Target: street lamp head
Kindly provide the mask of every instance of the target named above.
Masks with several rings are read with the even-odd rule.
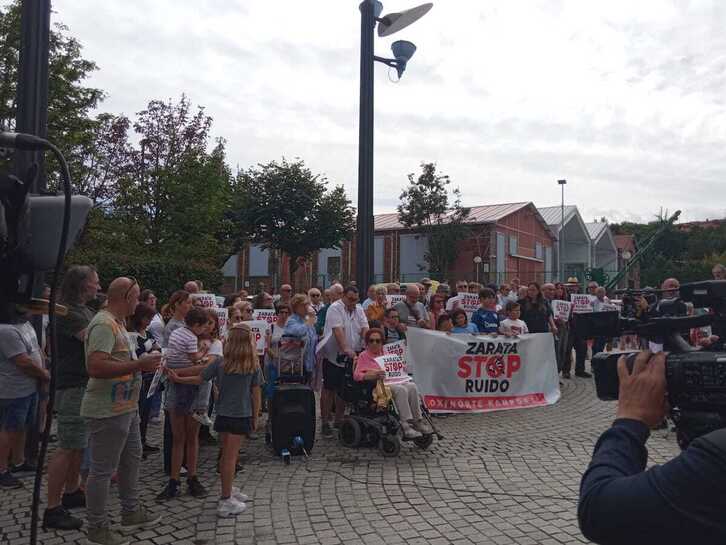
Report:
[[[428,3],[397,13],[388,14],[379,20],[378,29],[378,35],[381,37],[388,36],[410,25],[425,15],[432,7],[433,3]]]
[[[564,179],[561,179],[556,182],[560,185],[566,185],[567,183],[568,182]]]
[[[397,69],[399,80],[405,70],[407,62],[408,62],[416,51],[416,47],[412,42],[404,40],[399,40],[392,43],[391,47],[393,55],[396,60],[396,71]]]

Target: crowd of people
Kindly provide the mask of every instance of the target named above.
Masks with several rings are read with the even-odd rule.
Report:
[[[266,401],[272,395],[277,374],[298,372],[320,393],[321,433],[330,439],[343,421],[346,405],[339,393],[345,378],[345,363],[355,362],[354,380],[377,381],[384,377],[375,360],[385,344],[405,340],[408,328],[425,328],[452,334],[504,334],[548,333],[554,336],[558,371],[564,379],[570,379],[573,362],[576,377],[591,377],[585,368],[589,339],[578,337],[571,320],[556,317],[552,301],[567,301],[582,285],[573,277],[567,283],[523,284],[516,278],[503,285],[482,285],[475,282],[435,283],[428,279],[402,285],[395,283],[371,285],[362,301],[357,287],[336,282],[324,290],[315,287],[297,295],[289,284],[283,284],[276,295],[263,290],[251,297],[245,290],[224,297],[228,325],[221,329],[217,311],[196,305],[194,295],[204,290],[200,282],[189,281],[160,307],[156,295],[132,278],[121,277],[111,281],[102,295],[98,273],[91,266],[74,266],[65,273],[59,299],[65,310],[58,318],[56,332],[59,352],[55,369],[55,408],[58,438],[47,467],[47,504],[43,518],[44,528],[79,529],[84,523],[71,510],[86,507],[89,543],[118,545],[127,541],[110,530],[107,502],[111,480],[118,482],[122,528],[148,528],[159,521],[139,503],[139,460],[160,452],[160,447],[147,441],[149,424],[164,421],[162,468],[170,478],[156,500],[169,501],[182,494],[181,476],[185,476],[187,493],[200,499],[209,493],[197,471],[200,440],[218,444],[221,487],[218,515],[225,518],[243,512],[248,497],[232,484],[244,439],[255,439],[262,430]],[[37,405],[47,395],[50,376],[45,363],[45,339],[40,343],[26,316],[19,315],[15,323],[0,325],[0,488],[21,487],[16,472],[34,468],[24,457],[25,432],[36,422]],[[415,381],[391,387],[404,438],[417,438],[432,431],[422,418]],[[275,318],[267,331],[263,351],[258,350],[249,325],[257,309],[274,310]],[[593,281],[586,285],[595,308],[608,303],[605,289]],[[290,355],[285,339],[299,338],[303,354]],[[601,351],[611,339],[593,339],[592,353]],[[472,299],[474,293],[480,305],[474,310],[463,306]],[[713,276],[726,275],[726,269],[715,267]],[[671,278],[663,286],[678,290]],[[157,382],[160,365],[164,367],[163,380]]]

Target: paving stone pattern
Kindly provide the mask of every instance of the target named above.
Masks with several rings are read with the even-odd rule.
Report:
[[[576,504],[580,476],[588,464],[596,438],[613,420],[615,404],[597,401],[591,380],[576,378],[564,382],[561,401],[551,407],[500,412],[482,415],[458,415],[434,419],[445,438],[424,451],[405,443],[398,459],[385,459],[374,449],[345,449],[335,440],[318,438],[309,461],[296,457],[288,467],[268,451],[262,438],[250,443],[243,455],[244,468],[235,481],[252,499],[246,512],[233,519],[217,519],[216,510],[219,481],[215,470],[216,446],[201,448],[199,478],[210,488],[210,495],[202,501],[187,495],[160,505],[153,500],[165,483],[159,454],[142,462],[143,502],[164,519],[155,528],[134,534],[135,542],[143,545],[272,544],[372,545],[419,544],[444,544],[549,545],[587,543],[577,527]],[[28,544],[32,477],[25,477],[23,490],[0,492],[0,544]],[[656,431],[648,442],[650,463],[663,463],[678,452],[674,434]],[[40,544],[84,543],[84,532],[38,531]],[[114,485],[110,511],[118,523],[118,502]],[[154,427],[157,442],[160,427]]]

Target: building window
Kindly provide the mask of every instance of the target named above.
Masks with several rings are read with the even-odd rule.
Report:
[[[509,251],[510,255],[518,255],[518,239],[516,235],[510,235],[509,240]]]
[[[538,259],[542,260],[544,255],[543,252],[543,247],[541,243],[540,242],[536,242],[535,249],[535,257]]]

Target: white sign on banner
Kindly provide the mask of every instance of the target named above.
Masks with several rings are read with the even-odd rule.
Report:
[[[386,375],[384,380],[385,384],[399,384],[409,382],[412,378],[406,373],[405,364],[401,357],[397,354],[385,354],[374,359],[383,371],[386,371]]]
[[[527,334],[514,338],[483,336],[447,335],[441,332],[411,327],[408,331],[407,358],[416,368],[416,383],[426,405],[432,413],[453,412],[480,412],[541,406],[555,403],[560,396],[553,336],[549,334]]]
[[[228,328],[228,309],[224,308],[214,308],[218,319],[219,325],[219,335],[223,340],[226,336]]]
[[[570,315],[572,307],[572,303],[567,301],[559,300],[552,300],[552,308],[554,316],[554,319],[559,320],[565,322],[569,320]]]
[[[262,320],[252,320],[254,321],[244,322],[248,327],[249,325],[252,335],[253,343],[255,344],[258,355],[264,354],[266,343],[266,338],[269,327],[270,324],[266,321]]]
[[[413,372],[408,363],[406,356],[406,341],[402,340],[391,343],[385,344],[383,347],[383,354],[395,354],[399,356],[403,361],[409,374]]]
[[[388,295],[386,296],[387,302],[387,306],[388,308],[392,307],[401,302],[405,301],[405,295],[397,294],[391,294],[393,295]]]
[[[215,308],[217,307],[215,295],[206,293],[196,293],[191,295],[193,305],[204,308]]]
[[[596,296],[587,294],[571,294],[572,310],[573,313],[584,313],[593,312],[595,300],[597,299]]]
[[[273,324],[276,318],[276,314],[274,309],[254,309],[253,314],[253,320],[261,320],[266,322],[269,324]]]

